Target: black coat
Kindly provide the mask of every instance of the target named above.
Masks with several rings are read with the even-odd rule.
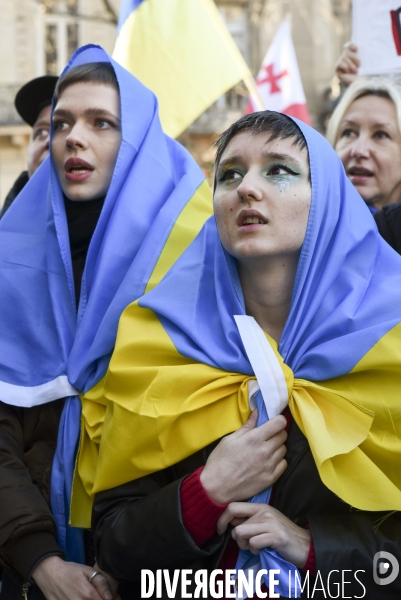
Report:
[[[21,590],[39,560],[49,554],[62,554],[56,539],[55,526],[50,508],[50,483],[52,464],[57,442],[58,428],[64,399],[57,400],[31,408],[22,408],[3,403],[0,398],[0,565],[4,565],[3,586],[0,593],[0,600],[16,600],[21,598]],[[76,296],[78,302],[82,275],[89,244],[103,205],[104,197],[93,201],[75,202],[65,199],[66,212],[69,231],[71,253]],[[86,564],[94,564],[91,537],[88,533],[85,537]],[[31,585],[28,596],[30,600],[44,600],[44,596],[36,586]]]
[[[172,467],[96,495],[92,522],[96,556],[101,568],[122,581],[121,594],[123,600],[140,598],[140,583],[141,569],[213,569],[217,567],[227,542],[227,535],[214,537],[199,549],[183,525],[180,508],[180,485],[183,478],[205,463],[217,442],[209,446]],[[327,591],[327,578],[330,572],[336,569],[340,572],[331,574],[331,593],[334,598],[337,592],[336,581],[341,581],[341,571],[345,571],[344,580],[344,597],[362,597],[364,590],[352,573],[364,569],[357,576],[367,590],[364,597],[370,600],[399,600],[401,596],[401,577],[387,587],[376,585],[373,580],[373,556],[380,550],[391,552],[401,564],[401,513],[390,515],[378,528],[377,521],[386,515],[382,513],[369,513],[353,509],[329,490],[321,481],[307,441],[293,420],[286,444],[288,468],[274,486],[272,505],[297,524],[303,526],[308,522],[313,540],[317,567],[324,583],[326,596],[321,592],[312,593],[315,579],[311,578],[309,597],[305,589],[303,597],[323,598],[330,597]],[[318,582],[317,589],[322,589]]]
[[[379,232],[389,245],[393,248],[401,255],[401,201],[384,207],[375,213],[374,216]]]
[[[24,187],[29,180],[29,176],[27,171],[22,172],[14,183],[5,200],[4,204],[0,213],[0,218],[2,217],[11,205],[17,196]]]
[[[3,586],[0,595],[1,599],[9,600],[21,597],[22,586],[28,579],[32,569],[40,558],[48,554],[62,554],[57,542],[55,526],[49,506],[50,496],[50,479],[60,417],[64,401],[57,401],[31,408],[19,408],[0,402],[0,561],[5,566]],[[38,589],[38,598],[44,597]]]

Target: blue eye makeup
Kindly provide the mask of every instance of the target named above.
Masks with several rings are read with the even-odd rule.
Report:
[[[267,176],[274,178],[282,178],[288,176],[299,176],[300,174],[291,168],[287,165],[283,164],[276,164],[269,167],[266,173]]]
[[[217,180],[220,184],[220,182],[225,183],[229,183],[242,177],[242,173],[237,169],[229,168],[225,168],[227,169],[223,169],[217,173]]]
[[[279,183],[280,182],[287,181],[291,178],[299,178],[300,173],[286,164],[281,163],[277,163],[264,168],[261,171],[262,175],[270,180],[270,181]],[[216,180],[218,184],[222,184],[229,185],[238,181],[246,175],[239,166],[232,167],[228,165],[217,170]]]

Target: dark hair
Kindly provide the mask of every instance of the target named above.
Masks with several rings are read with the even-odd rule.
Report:
[[[119,93],[119,88],[115,72],[112,66],[109,62],[98,62],[94,63],[89,63],[73,68],[60,78],[55,89],[55,104],[57,102],[66,88],[74,84],[82,82],[92,82],[104,84],[111,86]]]
[[[219,137],[214,143],[214,146],[217,150],[215,160],[215,170],[221,159],[222,154],[231,140],[237,135],[248,130],[252,136],[265,132],[270,134],[268,141],[274,141],[280,139],[284,139],[293,138],[293,145],[299,145],[301,149],[307,147],[305,138],[302,132],[298,126],[291,118],[284,114],[266,110],[250,114],[243,117],[234,123],[224,132]]]

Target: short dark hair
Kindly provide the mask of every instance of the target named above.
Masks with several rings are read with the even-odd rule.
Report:
[[[74,84],[84,82],[92,82],[109,85],[115,89],[119,94],[119,88],[117,79],[112,65],[108,62],[97,62],[95,63],[89,63],[79,66],[73,68],[60,78],[55,89],[55,104],[57,102],[66,88]]]
[[[215,160],[215,168],[217,168],[223,153],[230,141],[237,135],[248,130],[252,136],[265,132],[270,134],[268,141],[274,141],[280,139],[286,139],[293,138],[293,145],[299,145],[301,149],[308,147],[304,135],[298,126],[291,118],[286,115],[272,111],[266,110],[246,115],[234,123],[224,132],[219,137],[214,143],[214,146],[217,150]]]

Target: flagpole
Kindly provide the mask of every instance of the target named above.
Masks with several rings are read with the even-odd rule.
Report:
[[[260,96],[254,79],[250,73],[247,77],[243,79],[244,82],[254,103],[260,111],[261,110],[265,110],[265,107],[263,102]]]

